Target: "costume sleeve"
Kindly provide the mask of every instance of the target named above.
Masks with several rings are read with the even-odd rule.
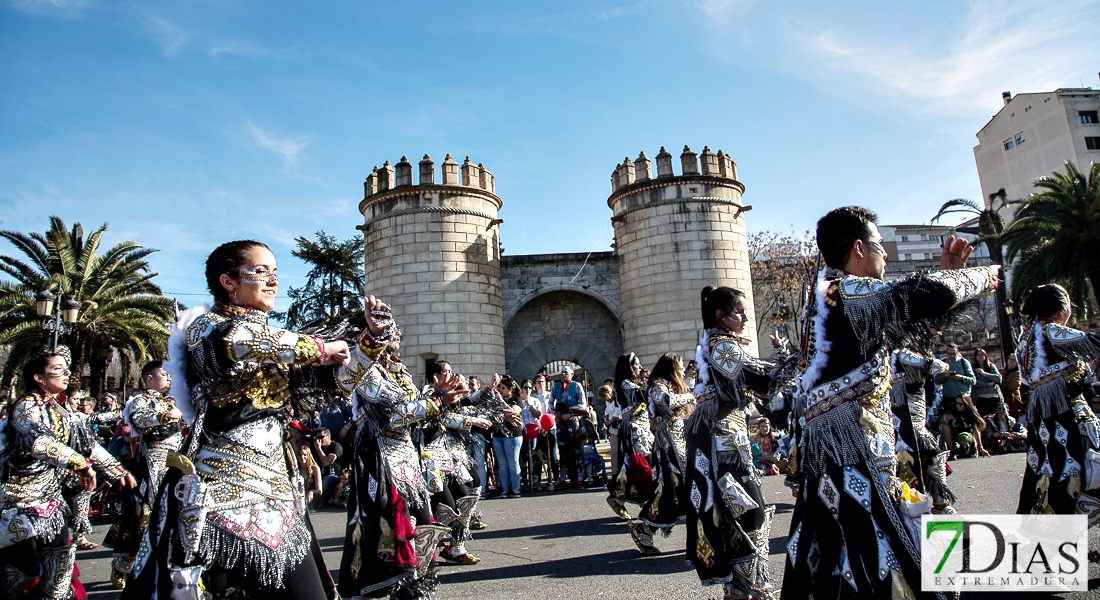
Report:
[[[227,355],[234,361],[260,364],[273,363],[288,365],[312,366],[321,363],[321,349],[319,345],[319,339],[266,325],[266,324],[240,320],[233,323],[225,339]]]
[[[16,431],[33,438],[30,453],[35,459],[46,462],[54,466],[76,472],[85,470],[88,466],[87,459],[78,452],[56,438],[46,425],[47,421],[44,407],[33,401],[27,400],[18,402],[14,408],[11,420],[11,425]]]
[[[456,411],[450,407],[445,407],[442,412],[441,421],[448,430],[470,430],[472,426],[469,418],[461,413]]]
[[[350,350],[350,357],[348,362],[338,367],[336,374],[337,385],[348,394],[365,383],[372,371],[381,376],[376,369],[371,368],[385,350],[392,338],[392,333],[388,331],[377,337],[372,336],[369,330],[365,330],[356,344]]]
[[[1100,357],[1100,335],[1093,333],[1086,333],[1078,330],[1053,323],[1045,325],[1045,334],[1055,351],[1062,355],[1088,361]]]
[[[128,472],[115,457],[108,452],[99,444],[95,443],[91,448],[90,459],[93,466],[97,471],[103,474],[111,481],[116,481],[128,473]]]
[[[831,286],[826,297],[827,302],[840,302],[844,313],[862,343],[864,353],[887,333],[897,333],[920,326],[925,322],[945,317],[951,309],[962,303],[991,293],[997,285],[996,273],[990,266],[949,270],[931,271],[914,275],[898,281],[888,282],[868,277],[844,276]]]
[[[133,397],[129,410],[129,418],[132,424],[138,429],[138,433],[145,434],[150,430],[175,420],[167,418],[167,413],[176,407],[169,397],[154,397],[148,394]]]
[[[438,415],[440,411],[430,399],[423,396],[417,399],[395,405],[391,415],[391,426],[396,428],[401,427],[407,427],[415,423]]]

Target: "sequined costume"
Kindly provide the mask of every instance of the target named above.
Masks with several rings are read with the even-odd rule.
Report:
[[[168,597],[173,585],[197,586],[200,575],[207,589],[217,595],[277,588],[314,589],[319,578],[321,587],[332,587],[306,514],[304,483],[285,436],[286,409],[292,398],[292,387],[334,389],[338,386],[349,392],[361,382],[385,344],[364,334],[350,353],[350,361],[339,367],[321,367],[323,344],[320,339],[269,326],[265,312],[217,302],[211,311],[189,314],[177,326],[169,343],[170,353],[179,351],[186,360],[186,386],[178,386],[180,377],[174,377],[172,392],[183,408],[186,392],[197,414],[184,450],[194,464],[194,475],[173,468],[165,475],[154,511],[136,558],[132,579],[128,582],[122,598]],[[183,347],[175,346],[182,335]],[[173,363],[164,368],[172,374]]]
[[[1027,467],[1024,473],[1017,512],[1023,514],[1086,514],[1091,528],[1100,524],[1100,423],[1086,402],[1085,395],[1091,394],[1086,381],[1087,368],[1085,361],[1100,357],[1100,336],[1052,323],[1036,321],[1023,333],[1016,352],[1023,382],[1031,388],[1027,411]],[[1100,552],[1094,546],[1090,550],[1090,561],[1100,561]]]
[[[949,365],[933,356],[926,356],[908,348],[893,351],[891,362],[893,380],[890,393],[891,403],[895,421],[896,447],[898,459],[898,477],[911,487],[932,496],[933,510],[943,513],[956,499],[947,484],[946,467],[949,451],[940,449],[938,437],[926,427],[927,414],[925,390],[925,384],[930,376],[949,370]]]
[[[902,482],[897,476],[894,427],[890,409],[891,369],[886,343],[903,348],[912,335],[929,333],[961,303],[991,293],[996,285],[996,272],[987,266],[967,269],[927,272],[889,283],[873,278],[853,276],[828,267],[821,272],[808,301],[795,411],[799,418],[793,443],[797,449],[797,471],[800,484],[790,531],[782,597],[786,599],[823,598],[876,598],[932,596],[919,593],[920,569],[919,542],[907,527],[930,507],[902,500]]]
[[[618,431],[619,453],[619,464],[614,465],[615,476],[607,485],[611,498],[621,506],[626,502],[642,504],[651,498],[655,485],[652,478],[653,469],[650,463],[654,439],[650,426],[650,420],[646,392],[643,387],[634,381],[626,380],[621,383],[622,392],[627,398],[619,405],[624,405]]]
[[[470,419],[462,411],[460,405],[443,406],[439,414],[430,418],[423,424],[424,438],[424,449],[429,458],[427,475],[432,496],[434,522],[452,529],[449,544],[441,556],[447,559],[462,562],[478,560],[470,558],[464,547],[464,542],[471,539],[470,527],[480,496],[469,494],[467,486],[474,481],[469,468],[469,461],[465,446],[461,441],[460,432],[468,433],[471,427]],[[430,386],[425,386],[424,395],[434,396],[436,391]]]
[[[142,534],[165,472],[168,453],[178,451],[183,441],[181,422],[178,417],[169,417],[168,413],[176,407],[171,397],[154,390],[146,390],[128,399],[121,416],[133,432],[140,436],[139,457],[136,463],[140,468],[134,473],[138,480],[138,488],[123,493],[122,504],[122,514],[112,527],[106,545],[113,547],[112,580],[117,587],[124,587],[127,574],[131,573]]]
[[[432,523],[426,461],[410,435],[423,422],[440,414],[440,407],[433,397],[420,393],[403,364],[395,356],[389,355],[376,362],[353,395],[353,414],[358,426],[354,445],[355,455],[348,505],[349,518],[339,577],[339,592],[343,598],[381,597],[408,598],[429,597],[436,580],[430,571],[436,546],[451,529]]]
[[[750,392],[765,396],[773,385],[775,364],[750,356],[733,333],[719,328],[706,330],[696,356],[700,380],[694,392],[699,405],[686,423],[685,473],[684,484],[687,488],[687,558],[694,566],[703,585],[723,584],[726,598],[771,598],[772,592],[767,562],[769,533],[774,507],[765,504],[760,487],[760,473],[753,465],[751,443],[745,409],[754,401]]]
[[[639,518],[651,530],[657,530],[666,535],[670,533],[673,526],[684,516],[687,502],[687,492],[683,483],[684,479],[686,444],[684,432],[684,419],[693,411],[695,399],[691,393],[676,393],[671,390],[669,382],[658,378],[648,389],[648,405],[649,421],[654,425],[652,459],[653,477],[656,487],[650,499],[643,503]]]
[[[77,475],[92,467],[113,483],[127,474],[123,466],[99,444],[83,419],[78,418],[64,406],[64,397],[39,391],[22,398],[10,407],[10,415],[3,427],[4,439],[0,460],[0,546],[4,561],[0,568],[0,586],[9,598],[28,590],[38,578],[37,591],[47,598],[69,598],[72,592],[70,584],[75,562],[75,549],[68,538],[72,515],[62,495],[62,475]]]

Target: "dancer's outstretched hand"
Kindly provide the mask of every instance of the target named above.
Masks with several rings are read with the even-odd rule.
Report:
[[[965,268],[968,259],[973,251],[973,247],[969,245],[967,240],[953,236],[948,236],[944,244],[941,259],[941,269],[956,269]]]
[[[369,331],[374,337],[382,334],[385,329],[393,320],[391,308],[373,295],[366,297],[365,306],[365,317]]]

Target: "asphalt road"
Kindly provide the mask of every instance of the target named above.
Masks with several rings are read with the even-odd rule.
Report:
[[[606,492],[600,489],[535,494],[517,499],[488,499],[480,505],[489,529],[478,532],[466,547],[483,561],[475,566],[443,566],[440,571],[439,599],[585,598],[610,599],[688,599],[721,598],[720,586],[703,588],[684,557],[685,529],[677,526],[670,538],[656,540],[663,554],[647,557],[640,556],[631,540],[626,524],[613,515],[605,503]],[[1024,454],[995,457],[954,461],[949,483],[959,499],[956,505],[961,512],[990,514],[1013,513],[1024,467]],[[763,484],[766,499],[778,508],[771,532],[770,561],[772,578],[781,586],[784,556],[793,498],[780,477],[766,477]],[[99,548],[77,554],[82,577],[92,600],[105,600],[119,597],[110,584],[110,550]],[[328,565],[336,578],[343,541],[345,514],[340,510],[322,510],[312,516]],[[1094,565],[1090,571],[1092,592],[1054,597],[1100,599],[1100,573]],[[97,524],[94,540],[101,539],[110,524]],[[1009,595],[965,595],[970,600]],[[1029,599],[1045,597],[1039,594],[1015,594]]]

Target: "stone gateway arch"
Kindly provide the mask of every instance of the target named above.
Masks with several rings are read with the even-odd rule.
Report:
[[[461,165],[446,155],[440,183],[436,181],[435,164],[426,154],[418,165],[418,182],[413,184],[413,165],[406,159],[374,169],[366,181],[361,209],[365,242],[365,291],[389,302],[403,331],[402,353],[415,379],[422,380],[426,360],[446,358],[458,372],[485,377],[495,372],[528,379],[552,361],[571,361],[584,367],[597,385],[612,374],[616,358],[625,351],[635,351],[648,368],[668,350],[692,359],[700,326],[699,291],[705,285],[730,285],[752,297],[744,213],[751,208],[742,203],[743,186],[731,157],[705,149],[698,155],[685,146],[680,158],[681,174],[674,174],[672,156],[662,147],[653,162],[643,153],[616,166],[611,176],[612,194],[607,200],[615,233],[613,252],[501,256],[499,211],[504,203],[495,193],[495,178],[485,167],[466,158]],[[746,332],[755,352],[755,330]]]

